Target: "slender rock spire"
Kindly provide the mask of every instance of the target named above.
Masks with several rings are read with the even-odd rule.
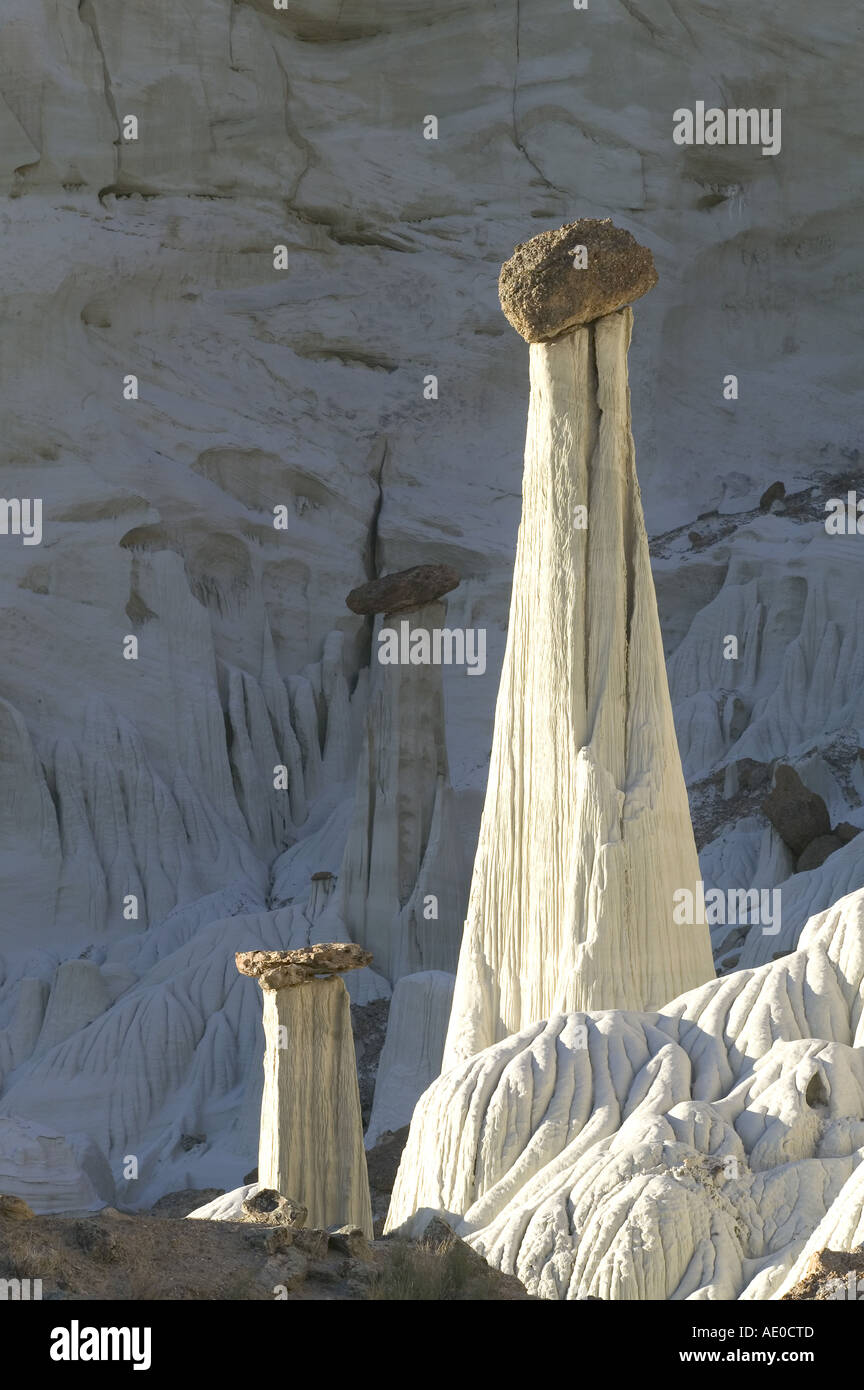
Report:
[[[707,927],[673,922],[673,892],[682,887],[698,893],[698,864],[671,708],[631,434],[627,360],[633,313],[626,305],[657,282],[650,253],[610,223],[585,220],[525,243],[501,271],[503,311],[530,343],[530,392],[521,523],[514,574],[507,645],[497,704],[491,764],[443,1067],[448,1067],[533,1022],[560,1011],[657,1007],[714,976]]]

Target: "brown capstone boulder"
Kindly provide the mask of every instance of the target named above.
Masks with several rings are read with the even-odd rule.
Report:
[[[360,615],[403,612],[419,608],[439,598],[457,587],[461,578],[451,566],[441,563],[415,566],[366,583],[352,590],[346,597],[346,605],[353,612]]]
[[[513,327],[530,343],[547,342],[627,305],[648,292],[659,280],[650,250],[640,245],[630,233],[614,226],[611,219],[583,218],[557,229],[544,232],[517,246],[501,269],[498,288],[502,310]],[[585,247],[587,263],[583,269],[574,264],[576,247]]]
[[[302,985],[314,979],[342,974],[347,971],[364,967],[372,963],[372,953],[352,943],[323,943],[288,951],[265,951],[259,950],[235,953],[235,960],[238,972],[259,980],[262,989],[277,990]]]

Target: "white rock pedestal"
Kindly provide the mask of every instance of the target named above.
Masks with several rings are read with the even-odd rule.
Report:
[[[258,1182],[273,1189],[306,1207],[310,1227],[357,1226],[371,1239],[373,1226],[348,991],[336,972],[369,964],[371,956],[348,942],[284,952],[250,952],[237,955],[238,970],[257,977],[262,988],[265,1038],[264,1078],[259,1145]]]

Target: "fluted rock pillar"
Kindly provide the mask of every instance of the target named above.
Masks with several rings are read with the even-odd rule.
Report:
[[[561,1011],[655,1007],[714,976],[707,927],[677,925],[673,919],[675,889],[698,891],[699,869],[672,714],[631,433],[627,362],[633,311],[623,306],[657,282],[650,254],[610,224],[585,220],[522,245],[501,273],[504,312],[531,343],[529,403],[523,497],[506,651],[497,703],[491,763],[444,1061],[444,1069],[530,1024]],[[581,253],[588,245],[586,266],[573,268]]]
[[[257,978],[262,987],[265,1040],[264,1076],[258,1167],[258,1182],[307,1207],[309,1226],[324,1228],[349,1225],[361,1228],[370,1239],[374,1235],[348,992],[339,973],[371,963],[371,955],[350,943],[335,943],[282,952],[249,951],[236,956],[239,971]]]
[[[377,967],[393,985],[404,975],[426,970],[454,971],[458,953],[467,866],[456,826],[457,816],[447,763],[442,665],[403,660],[381,665],[376,644],[381,628],[377,628],[365,732],[358,770],[354,813],[339,877],[340,912],[352,937],[373,952]],[[460,582],[448,565],[426,565],[389,575],[353,590],[346,601],[353,612],[368,615],[385,614],[384,627],[429,642],[435,632],[445,629],[446,609],[440,598]],[[434,919],[424,918],[424,899],[433,894],[438,906]]]

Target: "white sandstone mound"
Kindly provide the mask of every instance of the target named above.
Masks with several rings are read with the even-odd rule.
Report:
[[[796,1281],[808,1251],[841,1241],[841,1249],[861,1238],[864,1142],[864,896],[862,889],[808,922],[797,952],[771,964],[708,982],[653,1013],[622,1011],[555,1014],[445,1071],[419,1101],[392,1198],[387,1229],[421,1228],[430,1212],[442,1212],[492,1265],[517,1275],[531,1292],[554,1300],[594,1296],[606,1299],[769,1298]]]
[[[452,1001],[454,976],[440,971],[428,971],[402,977],[394,989],[388,1017],[386,1039],[379,1059],[372,1110],[365,1138],[366,1148],[372,1147],[384,1132],[398,1130],[409,1123],[417,1100],[439,1073]]]
[[[81,1134],[60,1135],[47,1126],[13,1115],[0,1116],[0,1193],[22,1197],[37,1215],[100,1209],[113,1199],[114,1183],[105,1158],[93,1142]]]
[[[350,944],[327,944],[289,952],[253,952],[237,955],[238,970],[257,977],[262,988],[265,1047],[258,1168],[258,1182],[305,1206],[312,1227],[354,1225],[373,1238],[371,1203],[363,1139],[358,1081],[348,993],[341,977],[331,972],[358,968],[369,963],[369,954]]]
[[[533,1022],[570,1008],[653,1007],[713,976],[707,928],[673,923],[673,893],[700,880],[687,798],[675,737],[630,428],[627,358],[633,314],[625,308],[549,343],[530,345],[531,384],[521,525],[516,556],[508,640],[498,699],[489,777],[445,1057],[449,1066]]]

